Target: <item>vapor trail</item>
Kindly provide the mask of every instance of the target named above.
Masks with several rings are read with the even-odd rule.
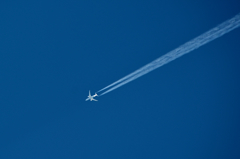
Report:
[[[142,67],[130,74],[120,79],[113,83],[98,91],[99,92],[104,90],[108,88],[111,88],[100,94],[103,95],[112,91],[144,75],[152,71],[157,68],[162,66],[198,48],[210,42],[215,39],[220,37],[225,34],[231,31],[240,26],[240,13],[238,14],[232,18],[226,21],[214,28],[197,37],[190,41],[184,44],[162,56],[148,64]]]

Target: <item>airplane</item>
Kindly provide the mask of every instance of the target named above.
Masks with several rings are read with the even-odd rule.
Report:
[[[86,101],[90,100],[91,101],[96,101],[98,100],[94,99],[94,97],[98,96],[95,92],[95,95],[91,96],[90,90],[89,89],[89,94],[87,99],[86,100]]]

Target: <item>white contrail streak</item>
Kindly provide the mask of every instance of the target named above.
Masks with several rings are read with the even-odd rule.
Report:
[[[210,42],[215,39],[216,39],[229,32],[240,26],[240,13],[238,14],[232,18],[226,21],[214,28],[201,35],[186,43],[171,51],[148,64],[142,67],[130,74],[113,83],[102,89],[97,92],[99,92],[109,88],[111,88],[101,94],[102,95],[103,95],[120,87],[152,71],[157,68],[162,66],[196,49]]]

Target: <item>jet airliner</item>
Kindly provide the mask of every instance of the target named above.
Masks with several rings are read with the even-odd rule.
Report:
[[[90,100],[91,101],[96,101],[98,100],[94,99],[94,97],[98,96],[95,92],[95,95],[91,96],[90,90],[89,89],[89,94],[87,99],[86,100],[86,101]]]

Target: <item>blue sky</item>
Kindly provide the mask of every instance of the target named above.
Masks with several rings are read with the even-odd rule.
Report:
[[[202,0],[188,1],[184,0],[116,1],[46,1],[14,1],[0,2],[0,44],[0,133],[0,158],[16,158],[20,159],[45,158],[143,158],[164,158],[168,159],[183,158],[219,158],[240,159],[240,128],[240,83],[240,62],[240,27],[220,38],[126,85],[98,98],[99,102],[85,102],[89,90],[97,91],[166,53],[212,28],[239,13],[240,0]]]

